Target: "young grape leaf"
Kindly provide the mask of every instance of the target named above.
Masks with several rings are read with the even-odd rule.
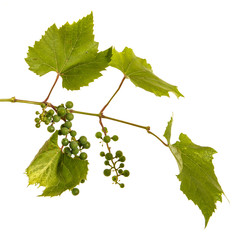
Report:
[[[63,153],[62,152],[57,143],[58,137],[58,131],[56,131],[51,137],[43,146],[35,157],[34,159],[26,170],[26,173],[29,178],[29,185],[33,184],[46,187],[45,188],[41,196],[58,196],[63,192],[68,189],[72,189],[81,182],[82,179],[86,179],[87,174],[88,170],[88,160],[82,160],[79,158],[72,158]]]
[[[222,195],[224,193],[219,183],[214,171],[214,167],[212,162],[213,156],[216,152],[213,148],[207,147],[203,147],[195,144],[191,141],[187,135],[181,133],[179,137],[179,141],[172,145],[170,143],[170,138],[169,133],[171,133],[172,118],[170,122],[169,122],[164,135],[167,136],[166,138],[169,144],[169,147],[177,162],[180,172],[177,177],[181,182],[180,190],[186,195],[188,199],[193,201],[199,207],[203,214],[205,219],[205,228],[207,225],[209,220],[216,208],[216,201],[222,201]]]
[[[81,87],[86,86],[95,79],[101,76],[100,72],[106,68],[111,58],[112,50],[111,48],[103,52],[98,52],[98,43],[94,41],[93,28],[93,13],[72,24],[67,23],[58,29],[54,23],[45,33],[40,40],[35,42],[34,47],[30,47],[27,56],[26,61],[29,65],[29,69],[35,73],[41,76],[51,71],[57,72],[63,79],[63,87],[69,90],[79,90]]]
[[[123,72],[125,76],[129,78],[134,85],[139,87],[145,90],[153,93],[157,96],[169,96],[169,92],[174,93],[177,97],[184,96],[178,91],[177,87],[170,84],[162,80],[153,73],[151,66],[145,59],[140,58],[135,55],[132,49],[126,47],[121,53],[113,49],[111,61],[109,65],[118,69]]]

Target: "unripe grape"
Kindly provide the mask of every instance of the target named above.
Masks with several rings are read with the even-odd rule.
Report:
[[[40,120],[39,118],[35,118],[35,122],[37,123],[41,121]]]
[[[67,108],[72,108],[73,106],[73,102],[71,101],[67,101],[65,105]]]
[[[119,139],[117,135],[114,135],[114,137],[113,135],[111,139],[114,141],[118,141],[118,139]]]
[[[103,157],[105,156],[105,152],[101,151],[103,152],[100,152],[100,156]]]
[[[124,188],[125,186],[122,182],[120,185],[121,188]]]
[[[108,160],[112,160],[113,159],[113,155],[111,153],[107,153],[105,156],[106,159]]]
[[[120,168],[118,171],[119,174],[122,174],[123,172],[122,168],[121,170]]]
[[[77,188],[73,188],[72,190],[72,194],[75,196],[79,194],[79,189]]]
[[[62,135],[67,135],[69,133],[69,129],[65,127],[62,127],[61,130]]]
[[[55,130],[54,126],[51,125],[47,127],[48,132],[50,132],[50,133],[55,131]]]
[[[57,113],[60,117],[63,117],[66,113],[66,109],[65,108],[60,106],[59,108],[58,106]]]
[[[124,170],[123,173],[124,176],[127,177],[131,174],[130,173],[128,170]]]
[[[38,115],[40,114],[39,111],[36,111],[35,114]]]
[[[82,144],[80,145],[85,145],[87,142],[87,138],[85,136],[82,136],[79,138],[79,142]]]
[[[73,130],[70,132],[70,134],[73,138],[74,137],[77,135],[77,132]]]
[[[119,166],[119,168],[123,168],[124,167],[124,163],[121,163]]]
[[[121,156],[119,159],[120,162],[124,162],[126,160],[125,156]]]
[[[81,152],[80,157],[82,160],[86,160],[87,158],[87,153],[83,152]]]
[[[44,104],[43,102],[41,105],[41,108],[45,108],[46,106],[45,102]]]
[[[103,140],[105,143],[109,143],[111,139],[110,138],[109,136],[105,136],[103,139]]]
[[[53,121],[55,122],[59,122],[61,118],[59,117],[61,116],[55,115],[53,117]]]
[[[48,115],[52,116],[53,114],[54,116],[54,111],[55,110],[51,109],[48,111]]]
[[[69,156],[73,155],[72,154],[71,151],[69,147],[65,147],[64,149],[64,153],[68,155]]]
[[[72,151],[72,154],[77,155],[79,153],[79,149],[77,148],[73,148],[75,149],[72,149],[71,153]]]
[[[109,176],[111,175],[111,169],[105,169],[103,173],[104,173],[104,175],[108,177]]]
[[[117,182],[118,178],[117,176],[113,176],[112,179],[114,182]]]
[[[67,146],[69,142],[70,141],[66,138],[63,138],[61,142],[63,146]]]
[[[87,143],[82,146],[86,149],[89,149],[90,147],[90,142],[87,142]]]
[[[106,127],[105,127],[101,130],[104,132],[104,130],[106,134],[108,131]]]
[[[95,135],[96,138],[102,138],[102,133],[101,132],[97,132]]]
[[[83,179],[82,178],[81,183],[85,183],[85,179]]]
[[[75,141],[71,141],[70,144],[70,148],[74,150],[74,149],[78,148],[78,143]]]
[[[35,126],[36,128],[40,128],[40,123],[36,123]]]
[[[72,122],[68,121],[67,120],[64,124],[64,128],[65,127],[69,129],[72,127]]]
[[[74,115],[71,113],[67,113],[66,115],[66,119],[70,121],[74,119]]]
[[[117,152],[116,150],[116,157],[119,158],[122,156],[123,156],[123,155],[122,151],[118,150]]]
[[[108,160],[104,161],[104,164],[106,165],[110,165]]]

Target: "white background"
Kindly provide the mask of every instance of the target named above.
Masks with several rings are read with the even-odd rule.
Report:
[[[100,130],[97,117],[75,115],[74,125],[79,134],[88,136],[92,146],[88,153],[90,162],[88,181],[80,187],[80,195],[75,197],[69,192],[65,192],[61,197],[47,198],[37,197],[43,190],[34,186],[27,187],[28,181],[25,170],[39,149],[50,134],[43,128],[37,130],[34,126],[35,111],[39,109],[36,105],[1,103],[0,131],[1,165],[0,183],[1,191],[0,217],[2,221],[0,234],[0,238],[5,240],[14,239],[87,239],[155,239],[212,239],[219,238],[244,239],[243,224],[244,205],[243,182],[243,130],[244,31],[243,1],[206,0],[135,1],[131,0],[115,1],[101,0],[77,1],[20,1],[0,0],[0,59],[1,73],[0,98],[9,98],[14,96],[20,99],[43,101],[55,79],[55,72],[40,77],[29,71],[24,59],[30,46],[43,35],[46,29],[55,22],[59,27],[67,21],[71,23],[94,11],[94,31],[96,41],[100,42],[99,49],[103,50],[113,45],[120,51],[126,46],[131,47],[137,56],[147,59],[152,66],[155,74],[170,83],[176,85],[186,98],[177,99],[172,93],[170,98],[157,96],[135,87],[128,79],[114,100],[105,111],[106,115],[145,125],[150,125],[152,130],[162,137],[165,128],[170,117],[174,112],[173,137],[175,142],[181,132],[185,133],[197,144],[212,147],[218,151],[214,158],[215,171],[220,183],[230,202],[223,198],[223,203],[218,202],[216,211],[209,222],[208,227],[204,230],[204,219],[200,211],[179,189],[180,183],[176,177],[178,169],[175,159],[162,144],[143,130],[109,121],[103,121],[112,134],[119,134],[120,140],[112,145],[113,150],[121,149],[127,157],[126,168],[130,170],[131,176],[123,181],[127,187],[123,189],[111,184],[111,178],[105,178],[102,173],[104,169],[103,161],[99,156],[102,147],[94,137],[95,132]],[[103,77],[79,91],[73,92],[63,89],[59,81],[49,100],[55,105],[69,100],[73,101],[77,110],[98,113],[118,86],[123,75],[116,69],[108,68]]]

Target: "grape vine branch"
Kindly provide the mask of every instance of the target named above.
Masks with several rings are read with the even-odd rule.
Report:
[[[45,100],[41,102],[21,99],[14,97],[0,99],[0,102],[21,103],[37,105],[41,106],[41,111],[36,111],[35,126],[40,129],[42,123],[46,125],[48,132],[52,133],[51,137],[46,141],[27,168],[26,173],[29,179],[29,185],[34,184],[45,188],[41,196],[47,196],[52,197],[61,195],[64,191],[69,190],[76,196],[80,193],[77,186],[87,180],[89,158],[85,151],[90,148],[90,143],[85,136],[77,137],[77,133],[72,127],[73,114],[79,114],[97,117],[102,130],[94,135],[101,143],[105,144],[107,153],[101,151],[100,156],[105,159],[104,163],[106,167],[103,173],[106,177],[112,176],[112,182],[124,188],[125,184],[121,182],[121,177],[128,177],[131,173],[125,167],[126,158],[121,150],[114,152],[110,145],[111,141],[117,142],[119,138],[116,134],[110,137],[108,129],[104,126],[103,120],[105,119],[143,129],[149,134],[153,136],[169,149],[178,164],[179,172],[177,178],[181,182],[180,189],[186,196],[190,200],[199,207],[205,219],[205,228],[216,207],[217,201],[222,201],[222,195],[225,195],[214,172],[213,155],[217,153],[213,148],[197,145],[185,134],[181,133],[177,142],[171,144],[171,133],[173,122],[172,116],[168,123],[163,135],[166,141],[151,131],[149,126],[145,126],[108,116],[103,113],[117,94],[126,80],[131,81],[134,85],[159,97],[163,96],[170,97],[169,93],[173,94],[178,98],[183,96],[176,86],[166,82],[154,74],[151,65],[144,59],[136,56],[131,48],[125,47],[123,51],[119,53],[113,46],[103,51],[98,51],[98,42],[94,41],[93,26],[93,13],[71,24],[67,23],[59,28],[54,24],[48,28],[40,40],[35,42],[34,46],[29,48],[25,61],[29,66],[29,70],[40,76],[44,75],[52,71],[57,73],[55,80]],[[73,109],[73,102],[69,101],[56,106],[51,103],[49,99],[58,81],[62,79],[62,86],[68,90],[79,90],[102,76],[101,72],[107,69],[107,67],[114,67],[122,72],[123,77],[117,89],[99,113],[84,112]],[[57,141],[61,137],[61,147]],[[57,125],[61,120],[62,124]]]

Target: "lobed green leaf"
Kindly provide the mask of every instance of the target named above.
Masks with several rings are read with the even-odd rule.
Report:
[[[145,90],[153,93],[157,96],[169,96],[169,92],[174,93],[177,97],[184,96],[178,91],[177,87],[170,84],[157,77],[153,72],[150,64],[148,64],[146,60],[138,57],[135,55],[132,49],[126,47],[121,53],[113,49],[112,60],[111,58],[110,66],[114,67],[120,70],[125,76],[129,78],[134,85],[139,87]]]

